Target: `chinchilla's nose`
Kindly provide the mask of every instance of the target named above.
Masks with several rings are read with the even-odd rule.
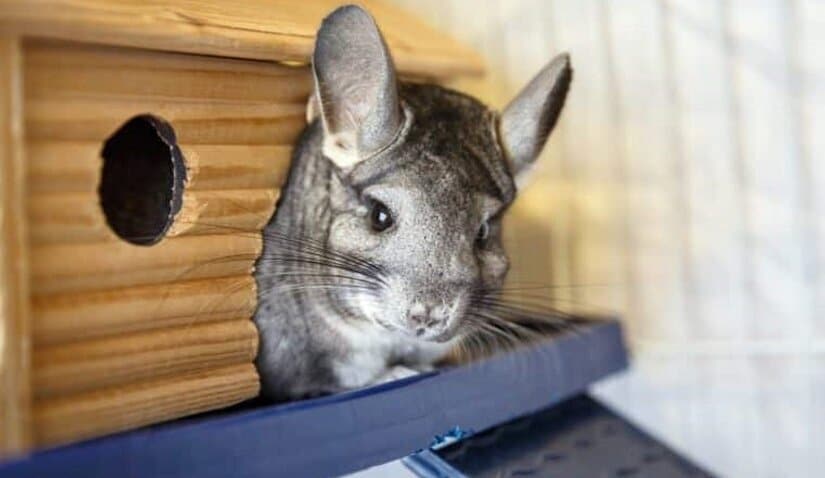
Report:
[[[415,330],[418,336],[424,335],[427,330],[440,324],[446,321],[448,317],[448,308],[444,305],[440,305],[429,304],[425,302],[415,302],[409,309],[407,320],[411,329]]]

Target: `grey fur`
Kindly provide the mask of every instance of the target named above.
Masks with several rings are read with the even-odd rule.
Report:
[[[518,183],[523,183],[523,177],[541,151],[562,110],[572,77],[572,71],[568,54],[561,54],[544,67],[508,105],[502,115],[500,125],[501,142],[510,163],[512,172]]]
[[[254,318],[262,340],[257,362],[265,395],[275,399],[289,399],[333,392],[383,381],[430,368],[458,338],[467,332],[466,315],[476,292],[500,289],[509,265],[501,241],[501,216],[515,197],[512,163],[499,141],[497,129],[516,135],[513,127],[497,128],[497,115],[471,97],[438,86],[397,83],[391,58],[371,17],[360,8],[351,6],[338,9],[324,21],[318,36],[314,61],[319,116],[308,125],[297,145],[289,175],[276,213],[264,231],[264,250],[255,270],[260,302]],[[525,101],[517,101],[520,123],[526,129],[517,143],[533,142],[532,155],[537,155],[565,99],[557,84],[542,82],[553,101],[544,101],[532,82],[529,98],[540,98],[540,108],[525,108]],[[354,134],[356,155],[343,162],[329,158],[328,140],[343,130]],[[376,232],[370,227],[370,207],[377,199],[388,206],[396,222],[386,231]],[[524,156],[531,149],[518,147],[517,164],[532,162]],[[476,238],[485,223],[489,224],[489,236],[484,242]],[[549,121],[547,109],[557,110]]]
[[[324,20],[316,42],[313,58],[316,98],[321,114],[327,141],[325,148],[335,148],[337,154],[329,155],[339,167],[347,168],[352,165],[337,160],[338,156],[365,157],[373,154],[389,145],[402,126],[402,116],[398,100],[396,76],[391,56],[377,27],[371,18],[358,7],[349,6],[337,9]]]

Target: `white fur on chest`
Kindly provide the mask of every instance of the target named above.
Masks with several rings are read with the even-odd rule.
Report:
[[[394,334],[379,326],[367,323],[350,324],[337,320],[332,326],[339,333],[341,340],[346,342],[349,352],[347,356],[333,362],[333,370],[342,388],[356,388],[380,382],[390,370],[390,364],[400,363],[409,368],[418,371],[430,370],[435,362],[445,355],[451,345],[419,341]]]

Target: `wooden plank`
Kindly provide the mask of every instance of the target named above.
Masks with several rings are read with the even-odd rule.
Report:
[[[247,233],[256,235],[272,216],[280,192],[270,189],[184,191],[182,207],[166,237],[191,235]],[[30,236],[33,244],[46,244],[121,241],[110,228],[100,207],[98,193],[88,193],[50,194],[33,196],[29,203]]]
[[[252,364],[242,364],[170,377],[48,400],[37,401],[34,408],[35,442],[40,446],[49,446],[111,433],[228,406],[256,396],[260,387],[257,374]]]
[[[185,193],[182,208],[168,233],[169,237],[188,235],[219,234],[235,233],[258,234],[272,217],[279,194],[279,190],[265,189],[256,190],[246,189],[245,190],[207,191],[196,191]]]
[[[180,144],[269,145],[292,145],[306,125],[304,104],[259,104],[175,102],[167,101],[148,103],[144,101],[121,99],[44,99],[28,98],[26,112],[26,132],[28,140],[93,141],[103,142],[130,118],[137,115],[149,113],[159,116],[172,124]]]
[[[26,43],[25,67],[27,80],[26,95],[33,98],[106,98],[111,97],[130,98],[146,101],[172,100],[201,102],[292,103],[304,104],[312,89],[310,68],[275,64],[98,46],[60,42],[31,41]]]
[[[183,145],[181,149],[187,165],[187,190],[208,190],[280,188],[285,181],[289,168],[292,152],[292,145],[282,146],[261,145],[203,145]]]
[[[152,247],[132,245],[123,241],[99,243],[64,244],[33,247],[31,255],[32,292],[36,295],[101,290],[140,285],[158,284],[195,279],[234,276],[251,273],[254,263],[261,251],[261,237],[257,234],[241,235],[192,236],[165,239]]]
[[[187,168],[186,191],[206,190],[279,188],[282,184],[288,171],[292,145],[230,145],[200,144],[180,146]],[[99,185],[102,162],[101,156],[102,141],[31,141],[27,146],[29,184],[31,193],[96,192]]]
[[[18,39],[0,35],[0,458],[22,452],[29,445],[30,405],[30,334],[28,248],[26,241],[25,203],[26,199],[25,163],[23,153],[23,142],[21,49]]]
[[[32,35],[24,37],[23,44],[29,55],[23,60],[26,68],[41,67],[54,68],[58,71],[96,67],[139,69],[150,69],[155,71],[180,74],[189,71],[193,72],[236,73],[235,82],[247,74],[275,79],[306,76],[308,65],[286,64],[210,56],[185,54],[147,49],[126,48],[115,46],[48,39],[44,37]],[[175,89],[188,96],[182,89]],[[254,96],[246,99],[254,102]],[[260,94],[255,92],[246,92],[253,95]]]
[[[32,340],[36,346],[44,346],[136,332],[154,330],[170,327],[194,325],[240,317],[251,317],[256,307],[256,286],[254,278],[248,274],[242,276],[170,283],[82,293],[50,295],[35,298],[32,305]]]
[[[297,4],[288,0],[246,0],[234,3],[231,9],[216,0],[175,2],[127,0],[113,3],[102,0],[8,0],[0,3],[0,29],[41,37],[239,58],[282,61],[308,62],[314,43],[314,36],[322,18],[341,3],[336,0],[319,0]],[[477,54],[444,34],[433,29],[409,14],[377,0],[360,1],[376,18],[385,35],[399,69],[405,73],[439,77],[481,73],[484,67]]]
[[[256,328],[247,316],[236,320],[207,324],[186,326],[47,347],[37,347],[33,359],[32,381],[33,397],[37,400],[100,389],[108,387],[242,363],[250,363],[257,353],[258,339]]]

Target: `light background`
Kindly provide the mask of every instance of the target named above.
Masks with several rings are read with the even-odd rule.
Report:
[[[825,1],[598,0],[394,0],[398,4],[475,47],[488,60],[488,79],[457,85],[499,108],[556,52],[570,51],[575,71],[573,86],[562,119],[541,159],[535,180],[518,201],[507,229],[515,283],[554,285],[547,292],[559,307],[621,312],[636,359],[634,372],[600,387],[599,393],[703,463],[730,476],[814,476],[825,467],[825,320],[825,139]]]

